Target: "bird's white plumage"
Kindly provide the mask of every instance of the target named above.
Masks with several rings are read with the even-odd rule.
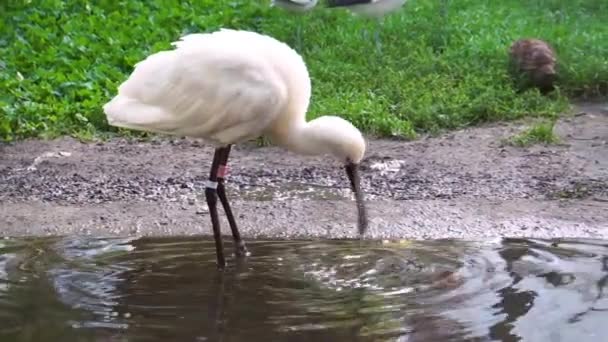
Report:
[[[219,145],[234,144],[266,134],[277,144],[302,154],[328,154],[357,163],[362,159],[365,149],[365,142],[360,132],[350,123],[338,117],[325,116],[306,123],[305,118],[311,94],[310,80],[306,66],[300,55],[288,46],[271,37],[253,32],[223,29],[212,33],[188,35],[173,43],[175,50],[158,52],[137,63],[130,77],[119,86],[117,95],[103,107],[110,124],[119,127],[176,135],[202,138]]]
[[[119,87],[119,94],[104,107],[110,124],[122,127],[178,135],[200,137],[222,144],[234,143],[260,135],[287,102],[287,93],[280,76],[263,55],[264,47],[268,47],[268,42],[256,35],[247,40],[239,39],[247,34],[226,30],[209,34],[194,34],[186,36],[174,44],[175,50],[156,53],[137,64],[130,78]]]

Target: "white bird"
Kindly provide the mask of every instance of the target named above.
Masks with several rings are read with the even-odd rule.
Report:
[[[118,88],[118,94],[102,107],[110,124],[117,127],[204,139],[216,147],[205,194],[213,228],[219,268],[226,266],[217,210],[218,196],[226,213],[237,249],[237,257],[248,253],[240,235],[225,192],[224,181],[228,156],[232,145],[265,135],[275,143],[293,152],[305,155],[331,155],[343,163],[357,202],[359,234],[363,235],[367,227],[367,216],[360,184],[358,166],[364,155],[366,144],[361,132],[349,122],[337,116],[323,116],[307,122],[305,118],[311,94],[311,82],[307,68],[301,56],[287,45],[271,37],[248,31],[223,29],[210,33],[190,34],[173,43],[175,49],[155,53],[136,64],[132,73]]]
[[[286,10],[292,12],[300,14],[307,12],[313,9],[317,4],[319,0],[271,0],[271,6],[275,6]],[[299,50],[301,50],[302,44],[301,32],[301,28],[302,24],[298,21],[296,29],[296,44]]]
[[[374,35],[377,48],[379,52],[381,48],[379,36],[379,30],[380,20],[388,14],[397,10],[405,4],[406,0],[327,0],[327,7],[333,8],[340,7],[345,8],[358,15],[364,17],[373,18],[377,20],[377,26]]]

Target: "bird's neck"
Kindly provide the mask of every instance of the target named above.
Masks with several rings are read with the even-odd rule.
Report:
[[[312,122],[303,121],[291,122],[289,126],[279,131],[274,135],[272,140],[278,145],[283,147],[295,153],[305,155],[319,155],[327,153],[330,149],[328,138],[324,136],[323,132],[313,128]]]

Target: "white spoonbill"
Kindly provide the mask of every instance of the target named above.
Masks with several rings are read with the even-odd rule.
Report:
[[[271,0],[271,6],[278,7],[294,13],[301,14],[312,10],[317,4],[319,0]],[[302,48],[301,26],[303,25],[298,21],[296,29],[296,43],[299,50],[303,49]]]
[[[305,118],[311,94],[311,83],[306,65],[300,55],[287,45],[271,37],[248,31],[223,29],[211,33],[190,34],[173,43],[175,49],[155,53],[136,64],[130,77],[118,87],[118,94],[103,107],[109,124],[117,127],[204,139],[216,147],[205,194],[211,219],[216,246],[218,266],[223,269],[225,261],[217,207],[218,196],[227,216],[235,243],[237,256],[247,255],[247,250],[238,230],[224,187],[229,153],[232,145],[265,135],[275,143],[293,152],[305,155],[331,155],[343,163],[357,202],[359,234],[364,235],[368,223],[358,169],[365,152],[366,144],[361,132],[349,122],[337,116],[323,116],[307,122]]]
[[[327,0],[327,7],[334,8],[341,7],[346,8],[352,12],[363,17],[373,18],[377,19],[377,26],[374,35],[377,49],[379,52],[381,48],[379,36],[380,24],[380,20],[386,15],[399,9],[405,4],[406,0]]]

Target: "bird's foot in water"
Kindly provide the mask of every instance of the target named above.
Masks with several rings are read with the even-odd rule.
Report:
[[[246,247],[244,241],[238,241],[240,242],[236,242],[235,249],[235,256],[238,257],[246,257],[251,255],[251,254]]]

